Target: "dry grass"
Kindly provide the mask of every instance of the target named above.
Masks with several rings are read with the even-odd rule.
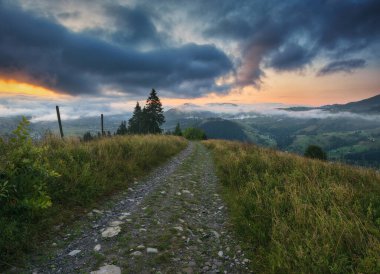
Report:
[[[373,170],[323,162],[242,143],[210,140],[203,143],[213,151],[218,172],[225,189],[225,197],[230,207],[233,220],[238,234],[246,243],[246,250],[251,256],[255,272],[266,273],[380,273],[380,174]]]
[[[183,138],[173,136],[153,135],[138,135],[132,136],[105,138],[84,143],[76,139],[69,139],[63,140],[53,137],[48,138],[37,144],[28,143],[21,137],[15,146],[5,142],[0,142],[0,149],[3,153],[0,158],[0,187],[5,185],[6,189],[0,189],[0,217],[0,269],[10,264],[20,264],[25,254],[35,247],[42,240],[46,239],[54,225],[72,221],[82,214],[89,208],[102,203],[107,196],[126,189],[136,180],[147,174],[152,168],[160,165],[186,147],[187,141]],[[36,184],[43,192],[43,196],[35,196],[27,199],[36,199],[35,203],[40,203],[39,197],[49,198],[52,206],[36,210],[26,207],[17,206],[25,199],[19,195],[17,191],[9,191],[9,181],[18,189],[22,189],[31,184]],[[60,175],[50,177],[46,179],[43,175],[45,170]],[[38,166],[34,169],[29,167],[38,159]],[[35,150],[32,159],[29,150]],[[18,177],[12,177],[16,172]],[[43,179],[45,184],[39,184]],[[13,170],[8,172],[9,167]]]

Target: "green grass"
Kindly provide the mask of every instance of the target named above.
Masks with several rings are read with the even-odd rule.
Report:
[[[245,244],[245,250],[252,261],[253,270],[257,273],[380,273],[380,174],[374,170],[323,162],[259,147],[235,142],[208,140],[203,143],[213,151],[219,177],[223,185],[224,195],[230,209],[230,214],[238,235]]]
[[[26,129],[27,125],[22,125],[15,138],[7,142],[0,140],[0,270],[13,265],[22,265],[25,255],[49,237],[54,234],[53,226],[60,224],[67,224],[77,219],[89,209],[102,204],[109,196],[125,190],[136,180],[146,175],[148,171],[162,163],[186,147],[187,141],[180,137],[157,135],[131,136],[106,138],[84,143],[76,139],[69,139],[63,140],[52,137],[38,143],[32,143]]]

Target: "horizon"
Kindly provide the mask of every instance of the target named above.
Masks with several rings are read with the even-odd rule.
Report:
[[[357,1],[305,3],[301,0],[257,2],[248,1],[184,2],[161,1],[157,3],[142,1],[93,2],[77,1],[53,2],[44,0],[34,1],[16,1],[0,0],[0,97],[0,116],[50,114],[52,105],[72,105],[72,109],[89,113],[120,113],[132,111],[136,101],[143,102],[152,87],[156,89],[165,108],[176,107],[189,103],[204,106],[215,103],[232,103],[240,105],[281,104],[288,106],[317,106],[346,103],[363,100],[380,94],[380,55],[376,50],[380,45],[379,17],[380,3],[374,0]],[[198,13],[207,8],[207,15]]]

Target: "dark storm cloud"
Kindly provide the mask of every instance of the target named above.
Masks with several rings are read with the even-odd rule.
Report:
[[[122,45],[120,46],[127,45],[128,47],[139,48],[146,48],[150,49],[165,46],[168,38],[164,33],[159,33],[151,19],[151,15],[149,10],[138,7],[133,8],[126,6],[114,4],[110,5],[103,6],[104,12],[109,22],[107,25],[98,26],[86,29],[84,32],[93,36],[101,37],[108,41]]]
[[[127,46],[121,47],[84,33],[74,33],[55,23],[14,8],[7,7],[0,2],[0,74],[16,77],[25,77],[45,86],[70,94],[96,93],[106,86],[130,93],[139,93],[153,87],[173,92],[181,92],[182,96],[192,97],[200,95],[204,92],[215,89],[215,78],[223,75],[232,69],[232,64],[225,54],[212,45],[204,45],[188,44],[173,48],[164,47],[142,52]],[[136,33],[121,38],[128,44],[128,39],[138,42],[142,35],[151,35],[153,39],[157,39],[155,27],[143,14],[141,10],[120,9],[125,25],[130,30],[135,26],[141,24]]]
[[[313,1],[298,0],[286,1],[242,1],[208,1],[202,5],[201,9],[210,11],[204,14],[210,23],[204,32],[205,37],[213,36],[222,40],[233,39],[239,42],[242,53],[241,70],[238,81],[245,86],[248,82],[254,84],[260,81],[263,74],[262,67],[269,67],[279,70],[299,70],[310,64],[317,58],[322,56],[335,59],[344,59],[355,53],[362,53],[379,44],[380,36],[380,0],[366,0],[358,1],[354,0],[340,1],[317,0]],[[199,13],[201,17],[203,13]]]
[[[354,70],[360,68],[364,67],[366,63],[365,60],[361,59],[351,59],[349,60],[335,61],[329,63],[319,70],[318,74],[316,75],[321,76],[322,76],[339,72],[343,72],[350,73]]]
[[[148,11],[139,7],[131,8],[124,6],[116,5],[106,6],[106,10],[109,17],[114,19],[114,22],[117,27],[117,31],[112,34],[113,40],[124,44],[133,44],[142,45],[161,46],[164,42],[157,30],[154,24],[148,15]]]

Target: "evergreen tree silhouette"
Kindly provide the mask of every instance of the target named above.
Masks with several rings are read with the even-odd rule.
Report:
[[[126,121],[122,121],[118,128],[116,132],[117,135],[124,135],[128,133],[128,130],[126,125]]]
[[[180,136],[182,136],[182,131],[180,127],[180,125],[181,124],[177,123],[176,127],[173,133],[173,135]]]
[[[146,102],[146,105],[143,110],[142,121],[143,119],[143,127],[142,131],[145,133],[161,133],[162,131],[161,127],[160,127],[165,121],[165,117],[164,117],[162,105],[155,89],[152,89],[152,90]]]
[[[128,131],[131,133],[135,134],[139,134],[143,132],[143,113],[141,108],[139,104],[139,102],[137,102],[132,116],[129,120],[128,123]]]

